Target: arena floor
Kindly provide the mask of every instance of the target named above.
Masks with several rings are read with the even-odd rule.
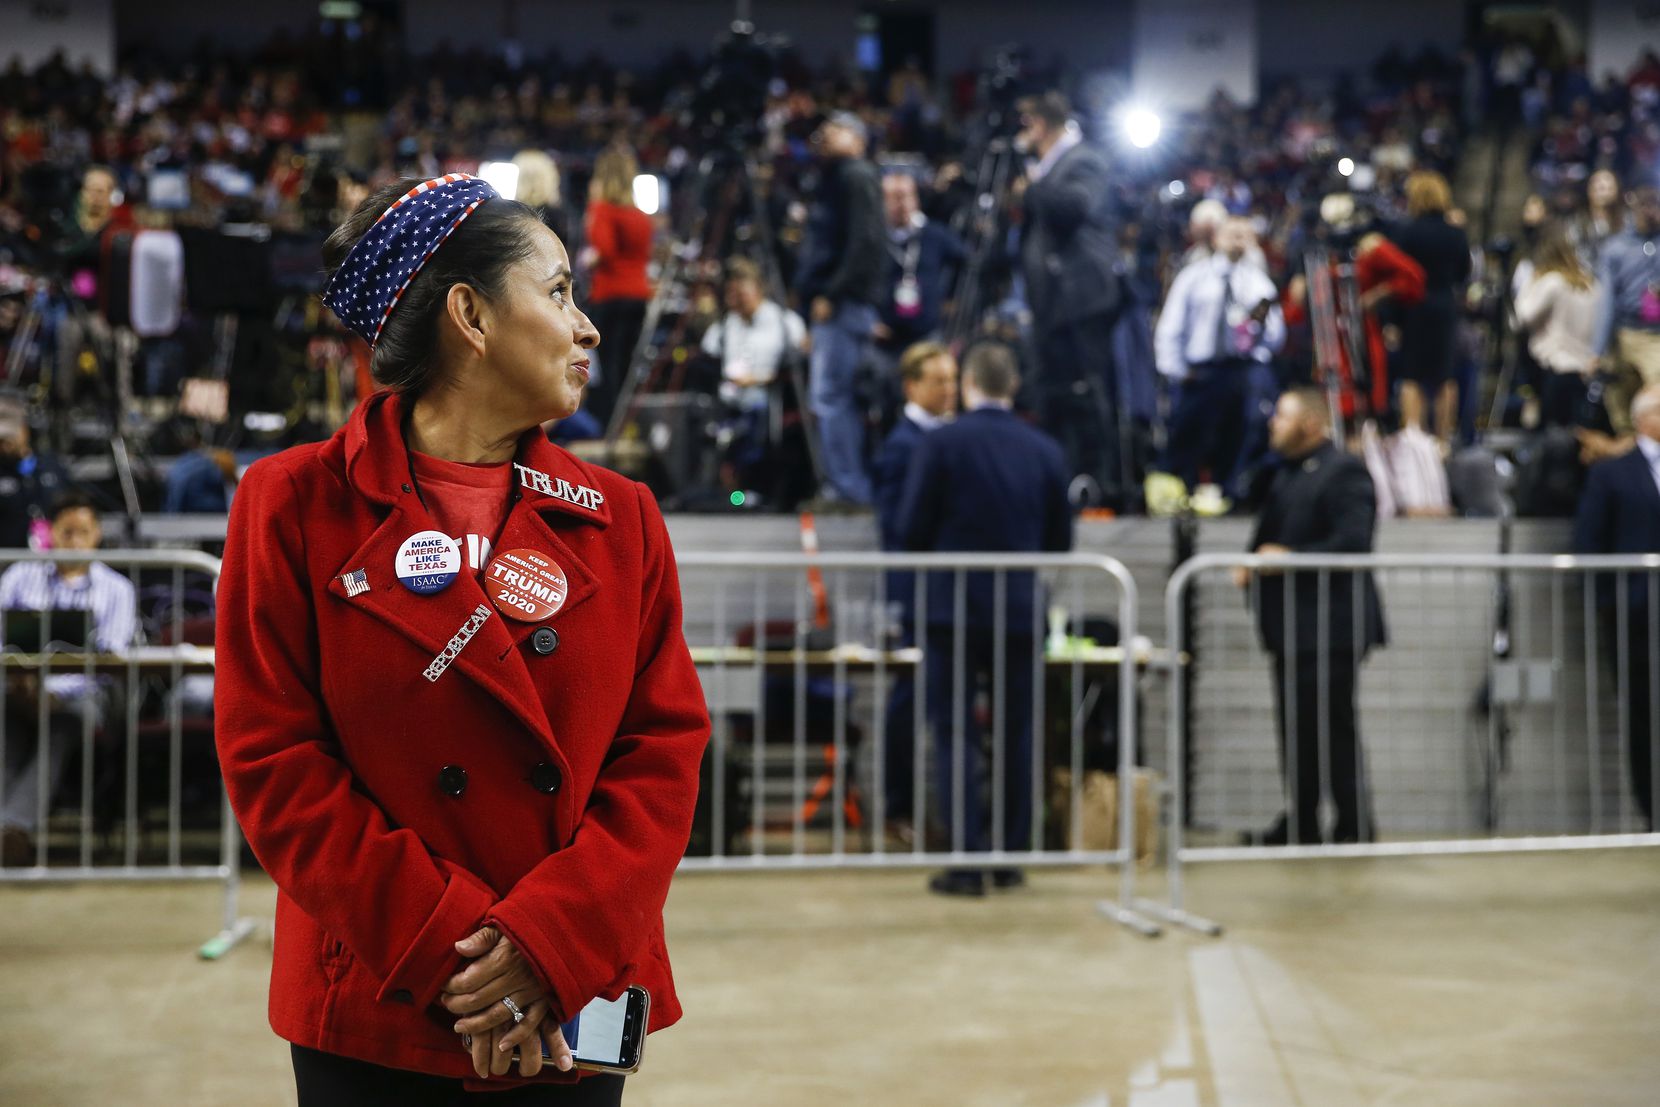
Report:
[[[1102,873],[1037,873],[1026,892],[964,903],[926,895],[917,873],[683,876],[669,901],[670,939],[688,1019],[650,1041],[645,1072],[633,1080],[625,1101],[637,1105],[1035,1104],[1062,1107],[1552,1103],[1651,1104],[1660,1081],[1660,852],[1207,866],[1191,871],[1191,905],[1230,924],[1220,941],[1176,932],[1152,942],[1125,933],[1094,914]],[[210,887],[9,888],[0,891],[0,1102],[26,1107],[95,1104],[252,1107],[294,1102],[285,1049],[264,1024],[268,934],[211,965],[193,957],[218,913]],[[247,888],[246,909],[269,917],[274,891],[263,879]]]

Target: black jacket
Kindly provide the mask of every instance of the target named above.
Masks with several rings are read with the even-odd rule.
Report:
[[[1079,144],[1061,156],[1048,172],[1025,190],[1021,255],[1028,302],[1038,329],[1077,321],[1090,316],[1117,313],[1120,296],[1114,265],[1116,246],[1111,224],[1108,169],[1103,157],[1087,144]]]
[[[1399,225],[1391,230],[1388,237],[1400,249],[1420,264],[1425,271],[1425,299],[1450,296],[1470,279],[1472,263],[1469,241],[1463,230],[1446,222],[1445,217],[1437,213],[1423,215]]]
[[[1274,476],[1249,547],[1253,551],[1263,544],[1281,544],[1296,553],[1366,553],[1374,550],[1376,513],[1375,488],[1364,462],[1327,442],[1301,461],[1285,461]],[[1259,628],[1266,648],[1276,654],[1307,655],[1322,652],[1360,656],[1387,641],[1382,609],[1371,572],[1301,570],[1293,574],[1260,574],[1254,594]],[[1289,632],[1286,623],[1286,582],[1289,575],[1297,577],[1293,595],[1294,622]],[[1356,579],[1361,583],[1358,605],[1355,590]]]
[[[1073,521],[1067,494],[1069,478],[1061,450],[1053,440],[1006,410],[990,407],[965,412],[952,423],[924,435],[914,448],[897,517],[903,523],[905,548],[916,551],[1064,552],[1072,547]],[[1004,630],[1009,634],[1032,634],[1035,613],[1041,635],[1042,606],[1032,571],[1007,572]],[[967,573],[965,588],[966,623],[973,628],[996,628],[996,586],[993,572]],[[954,623],[955,573],[933,572],[929,574],[926,621],[931,625]]]
[[[881,345],[897,352],[934,334],[940,325],[943,306],[949,298],[956,273],[966,258],[966,250],[959,237],[943,224],[929,221],[902,244],[893,242],[891,234],[884,236],[887,259],[880,302],[878,306],[880,317],[893,335]],[[895,300],[896,292],[907,270],[908,263],[921,295],[916,311],[910,315],[902,314]]]
[[[874,165],[861,158],[844,158],[825,165],[809,213],[798,269],[797,288],[804,309],[817,296],[823,296],[838,304],[849,302],[873,305],[879,298],[887,252],[880,183]]]
[[[1647,459],[1640,448],[1635,447],[1625,455],[1595,464],[1590,470],[1580,502],[1574,533],[1574,551],[1583,554],[1627,554],[1660,553],[1660,495]],[[1642,607],[1648,595],[1648,574],[1640,571],[1624,574],[1626,594],[1631,606]],[[1599,574],[1599,601],[1602,606],[1613,606],[1619,574]]]

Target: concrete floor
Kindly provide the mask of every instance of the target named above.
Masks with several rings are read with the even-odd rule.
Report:
[[[1092,902],[1107,884],[1101,872],[1036,873],[1026,892],[970,903],[927,896],[916,873],[731,874],[682,876],[669,901],[670,940],[688,1018],[654,1039],[625,1100],[634,1105],[1030,1104],[1060,1107],[1314,1105],[1654,1104],[1660,1075],[1660,851],[1209,866],[1190,871],[1190,904],[1230,925],[1222,940],[1172,932],[1148,942],[1096,917]],[[265,1026],[268,934],[210,965],[192,954],[218,917],[210,887],[4,887],[0,898],[0,1102],[8,1105],[276,1105],[294,1102],[285,1048]],[[269,918],[274,892],[262,879],[246,888],[245,911]]]

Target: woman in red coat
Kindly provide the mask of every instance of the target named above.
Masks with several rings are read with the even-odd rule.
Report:
[[[683,636],[675,562],[656,503],[642,486],[582,462],[548,442],[538,426],[575,411],[599,334],[572,301],[570,264],[562,244],[531,212],[463,174],[377,192],[327,242],[328,306],[372,345],[377,392],[329,442],[295,448],[251,467],[234,501],[218,599],[217,743],[230,798],[249,842],[279,888],[269,1015],[274,1030],[292,1044],[301,1104],[464,1101],[480,1086],[523,1085],[507,1103],[616,1104],[622,1077],[575,1074],[557,1027],[593,999],[638,983],[651,993],[651,1031],[680,1017],[663,938],[661,907],[688,837],[709,717]]]
[[[609,419],[640,339],[652,289],[647,272],[655,229],[653,220],[635,205],[632,186],[639,167],[632,152],[625,146],[611,145],[596,157],[585,224],[590,285],[589,295],[594,321],[608,337],[606,352],[602,353],[599,386],[589,397],[589,409],[603,422]]]

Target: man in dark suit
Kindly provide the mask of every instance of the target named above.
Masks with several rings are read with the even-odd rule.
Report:
[[[1651,574],[1639,571],[1620,574],[1599,574],[1598,601],[1605,651],[1625,706],[1626,727],[1624,736],[1634,795],[1648,829],[1653,831],[1654,749],[1660,742],[1655,699],[1660,698],[1660,647],[1655,640],[1655,607],[1660,601],[1651,591]],[[1660,384],[1641,389],[1631,406],[1631,420],[1637,436],[1633,448],[1623,455],[1595,464],[1590,470],[1576,520],[1575,551],[1584,554],[1635,554],[1660,552]],[[1625,649],[1619,649],[1622,607],[1624,611]]]
[[[1107,164],[1099,152],[1084,143],[1064,95],[1053,92],[1021,100],[1019,146],[1036,159],[1013,185],[1022,207],[1021,263],[1037,346],[1038,374],[1033,383],[1041,425],[1060,441],[1072,476],[1087,476],[1095,487],[1089,497],[1096,503],[1122,507],[1133,479],[1123,457],[1112,356],[1112,332],[1120,305],[1120,288],[1114,265],[1116,244],[1108,212],[1110,193]]]
[[[937,748],[935,762],[939,810],[954,849],[977,852],[998,848],[1019,852],[1030,848],[1033,667],[1042,602],[1033,571],[964,573],[960,609],[957,572],[930,572],[925,596],[927,700]],[[1065,461],[1056,443],[1012,415],[1012,401],[1020,383],[1014,355],[1005,345],[975,346],[966,357],[962,387],[966,411],[955,422],[924,437],[916,448],[900,510],[908,549],[919,551],[1067,551],[1072,545],[1072,521]],[[974,708],[975,688],[983,676],[991,687],[993,734],[1003,733],[1001,780],[988,781]],[[929,888],[944,894],[983,895],[987,874],[973,868],[937,873]],[[1000,787],[1002,822],[994,827],[981,791]],[[1012,887],[1024,882],[1018,869],[998,869],[989,874],[996,887]]]
[[[947,424],[956,410],[958,366],[947,347],[935,342],[920,342],[906,349],[899,360],[899,372],[905,403],[902,413],[874,461],[874,480],[881,546],[884,551],[905,551],[905,521],[900,505],[914,454],[925,435]],[[915,682],[909,671],[894,678],[886,707],[884,765],[885,820],[902,840],[910,838],[913,830]],[[915,645],[915,580],[912,572],[896,570],[886,573],[886,599],[896,633],[891,644],[900,649]]]
[[[1251,596],[1264,646],[1273,655],[1282,765],[1291,809],[1270,830],[1253,838],[1262,845],[1315,844],[1325,841],[1319,813],[1325,783],[1337,818],[1331,839],[1341,843],[1371,841],[1375,833],[1356,721],[1356,689],[1360,665],[1371,648],[1387,643],[1381,606],[1371,572],[1305,570],[1290,572],[1262,570]],[[1272,479],[1249,549],[1259,554],[1316,553],[1331,554],[1368,553],[1375,547],[1376,492],[1364,462],[1336,447],[1329,438],[1330,412],[1320,391],[1303,386],[1281,395],[1270,424],[1270,446],[1284,460]],[[1292,577],[1291,618],[1287,620],[1287,580]],[[1240,569],[1234,577],[1243,588],[1251,575]]]

